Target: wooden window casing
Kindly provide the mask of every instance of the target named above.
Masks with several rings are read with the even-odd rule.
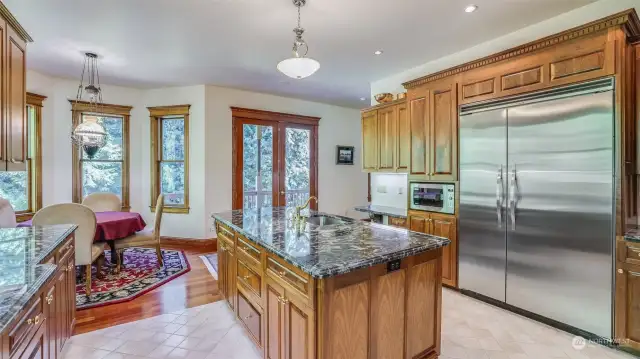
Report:
[[[174,105],[170,106],[148,107],[150,114],[150,119],[151,139],[150,143],[151,163],[151,189],[150,208],[152,212],[155,210],[157,199],[161,192],[161,167],[162,163],[171,162],[182,162],[184,166],[184,171],[183,178],[184,184],[183,203],[179,205],[168,205],[165,200],[163,211],[167,213],[177,213],[186,214],[190,212],[189,201],[189,115],[190,105]],[[162,151],[162,121],[165,119],[179,119],[184,119],[184,156],[183,160],[164,160]]]

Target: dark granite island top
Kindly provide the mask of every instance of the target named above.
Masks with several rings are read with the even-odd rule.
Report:
[[[304,228],[297,229],[293,222],[294,208],[277,207],[248,210],[237,210],[213,214],[212,217],[226,225],[315,278],[324,278],[347,273],[362,268],[370,267],[374,265],[411,256],[448,245],[450,241],[444,238],[419,233],[411,231],[314,211],[303,211],[302,215],[309,216],[321,215],[341,220],[342,224],[323,226],[306,223]]]
[[[4,331],[24,306],[48,281],[56,273],[57,266],[53,264],[41,264],[39,263],[52,253],[77,227],[76,225],[51,225],[53,226],[22,228],[6,228],[0,229],[0,332]]]

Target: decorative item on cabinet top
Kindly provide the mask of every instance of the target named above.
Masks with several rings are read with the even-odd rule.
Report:
[[[389,93],[379,93],[381,94],[376,94],[374,97],[376,101],[380,104],[387,103],[393,101],[393,94]]]

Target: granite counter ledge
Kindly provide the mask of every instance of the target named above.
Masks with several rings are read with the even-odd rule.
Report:
[[[36,264],[41,262],[55,251],[55,249],[71,235],[78,226],[74,224],[61,224],[59,225],[51,225],[40,227],[36,227],[4,228],[0,229],[0,268],[2,265],[3,258],[9,253],[13,253],[13,255],[22,255],[29,263]]]
[[[405,209],[387,206],[373,205],[366,205],[362,206],[358,206],[354,207],[354,210],[361,212],[378,214],[381,215],[385,215],[400,218],[407,218],[407,210]]]
[[[327,359],[346,357],[345,353],[365,353],[386,348],[386,357],[402,359],[417,358],[437,358],[440,353],[443,251],[449,240],[406,230],[314,211],[302,212],[310,219],[295,225],[293,208],[261,208],[248,210],[239,210],[213,214],[218,237],[218,271],[220,294],[258,347],[263,348],[265,353],[284,353],[285,357]]]

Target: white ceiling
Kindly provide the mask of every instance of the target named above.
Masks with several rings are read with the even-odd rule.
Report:
[[[305,38],[310,47],[309,56],[321,62],[321,68],[315,75],[303,80],[290,79],[276,70],[276,63],[289,56],[296,22],[296,10],[289,0],[2,0],[36,41],[29,45],[28,68],[59,77],[78,78],[82,67],[82,52],[93,51],[101,55],[100,70],[102,83],[145,88],[163,86],[205,84],[233,87],[353,107],[368,105],[369,83],[401,71],[467,48],[587,4],[596,0],[310,0],[302,10],[302,26],[306,29]],[[471,1],[480,7],[475,13],[467,14],[463,10]],[[372,55],[377,48],[385,50],[382,56]],[[360,101],[360,97],[367,97],[367,102]]]

